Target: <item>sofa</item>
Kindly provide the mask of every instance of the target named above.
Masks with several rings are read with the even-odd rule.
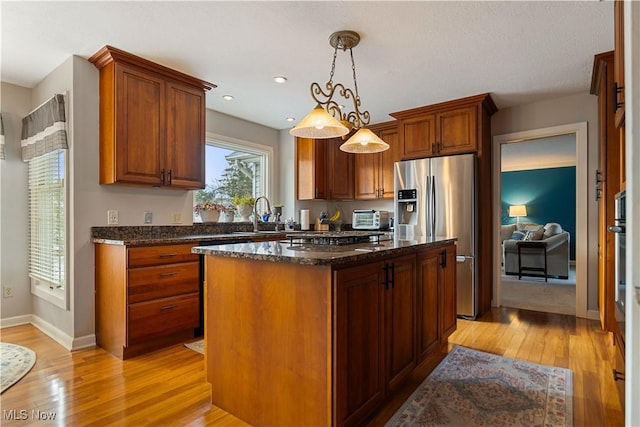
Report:
[[[501,232],[504,273],[508,275],[519,275],[518,241],[538,241],[546,244],[547,262],[547,277],[554,277],[567,280],[569,276],[569,252],[570,234],[557,223],[548,223],[544,225],[523,222],[514,224],[502,225]],[[544,252],[539,248],[523,248],[521,249],[522,261],[522,266],[540,268],[544,268]],[[526,271],[526,276],[535,275],[544,276],[544,274],[535,274]]]

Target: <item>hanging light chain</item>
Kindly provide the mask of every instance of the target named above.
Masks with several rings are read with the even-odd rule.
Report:
[[[338,44],[337,44],[334,49],[334,51],[331,69],[330,74],[329,85],[332,85],[335,68],[336,58],[337,56]]]
[[[356,99],[360,100],[359,99],[358,88],[357,84],[356,73],[355,63],[354,61],[352,49],[350,47],[350,55],[351,59],[353,76]]]

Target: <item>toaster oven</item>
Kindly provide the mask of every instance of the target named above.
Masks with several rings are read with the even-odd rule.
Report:
[[[352,218],[352,228],[355,230],[385,230],[389,228],[390,212],[386,211],[366,210],[354,210]]]

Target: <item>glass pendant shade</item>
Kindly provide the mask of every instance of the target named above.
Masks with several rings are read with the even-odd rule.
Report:
[[[345,135],[349,133],[349,129],[331,115],[323,108],[318,104],[314,109],[289,131],[290,134],[297,137],[302,137],[320,139],[338,137]]]
[[[340,146],[340,150],[351,153],[375,153],[384,151],[390,148],[390,146],[367,128],[361,128],[350,138]]]

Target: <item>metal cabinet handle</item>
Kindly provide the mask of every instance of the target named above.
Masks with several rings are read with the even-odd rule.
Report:
[[[391,287],[394,288],[395,286],[395,263],[391,263],[390,269],[391,271],[390,275],[391,277]]]
[[[175,272],[168,272],[166,273],[160,273],[159,277],[172,277],[177,275],[179,273]]]
[[[443,250],[440,252],[441,260],[440,264],[442,268],[446,268],[447,264],[447,257],[446,250]]]
[[[385,263],[384,270],[385,277],[384,280],[384,286],[385,290],[387,290],[389,285],[389,265]]]
[[[618,95],[619,93],[624,91],[624,86],[619,87],[617,82],[613,82],[612,97],[613,110],[614,114],[617,110],[617,109],[624,106],[624,102],[618,102]]]
[[[164,185],[165,185],[165,171],[164,167],[161,171],[161,184]]]
[[[164,306],[160,307],[160,311],[168,311],[173,309],[177,307],[177,304],[171,304]]]
[[[174,257],[177,256],[177,253],[165,253],[163,254],[159,254],[159,257],[162,258]]]
[[[622,372],[617,371],[616,369],[612,369],[613,377],[614,381],[625,381],[625,374]]]
[[[168,185],[172,185],[172,171],[173,170],[169,169],[168,174]]]

